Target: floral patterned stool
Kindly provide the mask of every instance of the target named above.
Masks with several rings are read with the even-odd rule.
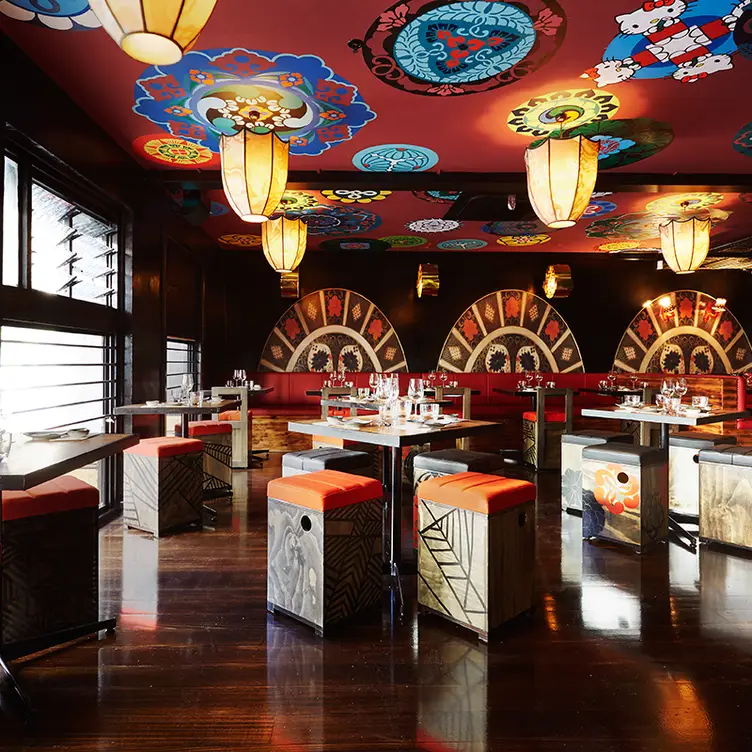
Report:
[[[282,456],[282,477],[288,477],[326,470],[334,470],[372,478],[373,472],[371,456],[365,452],[329,447],[287,453]]]
[[[418,547],[418,502],[417,489],[421,482],[437,477],[442,477],[467,472],[494,474],[505,465],[502,455],[451,448],[427,452],[416,455],[413,462],[413,526],[414,548]]]
[[[585,447],[600,445],[612,442],[628,444],[633,444],[633,438],[630,434],[600,430],[582,430],[574,432],[563,434],[561,438],[561,495],[562,509],[571,513],[582,514],[582,452]]]
[[[211,420],[189,422],[189,438],[202,440],[203,446],[203,494],[205,499],[232,495],[232,427],[230,423]]]
[[[565,431],[566,423],[565,411],[559,410],[546,410],[542,430],[538,429],[536,411],[527,411],[522,414],[523,458],[525,463],[539,470],[557,469],[560,459],[561,438]]]
[[[665,451],[648,447],[609,443],[604,445],[585,447],[582,452],[583,538],[588,539],[600,539],[634,546],[639,552],[668,539],[668,470]]]
[[[486,642],[491,630],[532,607],[535,563],[535,485],[525,481],[471,472],[425,480],[419,487],[418,603],[423,610],[430,611],[476,632]]]
[[[380,603],[382,594],[382,486],[378,480],[331,470],[275,479],[268,484],[268,560],[267,609],[273,613],[279,611],[314,627],[319,637],[333,624]]]
[[[752,549],[752,446],[719,445],[711,449],[704,449],[699,452],[700,493],[699,500],[699,535],[701,540]]]
[[[157,537],[174,528],[191,524],[202,525],[203,497],[203,442],[197,439],[183,438],[158,437],[143,440],[137,445],[124,451],[123,521],[127,527],[150,533]]]
[[[674,512],[697,519],[699,515],[699,491],[700,477],[698,456],[700,451],[720,445],[736,445],[736,437],[723,436],[716,434],[686,431],[681,433],[671,434],[669,438],[669,509]]]

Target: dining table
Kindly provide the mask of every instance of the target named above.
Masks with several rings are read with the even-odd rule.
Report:
[[[237,399],[214,399],[212,400],[204,400],[197,404],[166,402],[161,402],[154,404],[141,403],[119,406],[114,409],[114,414],[127,416],[148,415],[181,415],[181,436],[185,438],[189,437],[189,422],[198,415],[218,413],[237,408],[241,401]]]
[[[377,425],[375,421],[369,424],[364,424],[353,421],[329,419],[290,420],[287,427],[290,432],[347,440],[354,440],[362,443],[380,446],[385,454],[384,468],[390,471],[384,474],[384,483],[386,492],[389,541],[387,556],[393,594],[397,594],[401,612],[404,604],[401,586],[400,573],[402,566],[402,448],[442,440],[456,440],[473,436],[486,435],[502,431],[502,424],[494,422],[460,419],[445,424],[429,425],[419,421],[404,421],[392,426]]]
[[[90,464],[119,453],[139,442],[139,436],[132,434],[106,434],[91,435],[83,438],[62,438],[44,441],[25,441],[14,443],[6,459],[0,462],[0,491],[23,491]],[[29,702],[11,672],[4,659],[11,660],[104,630],[111,632],[116,628],[116,618],[107,619],[3,646],[3,627],[2,589],[0,587],[0,709],[13,715],[23,715],[28,712]],[[2,504],[0,504],[0,552],[2,549]]]

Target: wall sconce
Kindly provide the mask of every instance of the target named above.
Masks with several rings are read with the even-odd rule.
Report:
[[[434,264],[420,264],[419,267],[416,288],[418,297],[437,297],[440,284],[439,277],[438,266]]]
[[[284,272],[280,274],[280,290],[282,298],[293,298],[297,299],[299,296],[299,272]]]
[[[569,296],[573,289],[573,283],[571,269],[569,265],[565,264],[558,264],[556,265],[551,265],[547,268],[543,284],[543,289],[544,293],[548,299],[557,298],[565,298]]]
[[[660,313],[663,319],[667,320],[673,317],[676,312],[676,306],[669,295],[664,295],[657,301],[660,308]]]
[[[716,318],[726,311],[727,301],[725,298],[717,298],[711,305],[704,301],[698,305],[703,312],[703,320],[706,322],[711,319]]]

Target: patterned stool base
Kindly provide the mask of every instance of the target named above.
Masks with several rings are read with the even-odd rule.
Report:
[[[699,533],[701,540],[752,550],[752,468],[715,464],[700,464],[700,500]]]
[[[232,495],[232,434],[227,433],[200,437],[204,444],[203,465],[203,495],[205,499],[209,499],[222,496]]]
[[[565,429],[564,424],[552,423],[546,423],[544,428],[545,436],[543,452],[538,446],[536,431],[536,421],[523,419],[522,424],[523,448],[523,461],[535,468],[541,470],[555,469],[559,467],[561,447],[561,438]]]

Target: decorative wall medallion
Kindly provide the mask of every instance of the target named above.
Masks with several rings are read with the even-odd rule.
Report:
[[[322,250],[347,251],[364,251],[375,252],[387,250],[390,246],[385,241],[377,239],[356,237],[346,239],[334,238],[322,241],[318,247]]]
[[[353,85],[338,76],[318,57],[311,55],[299,56],[235,48],[188,52],[177,64],[163,67],[150,66],[136,83],[134,111],[174,134],[218,152],[218,135],[234,135],[246,129],[259,133],[276,132],[283,140],[289,140],[291,154],[316,156],[335,144],[348,140],[368,122],[376,117]]]
[[[551,238],[548,234],[535,234],[533,235],[503,236],[497,238],[497,244],[508,246],[521,246],[536,245],[550,242]]]
[[[716,299],[704,293],[690,290],[680,290],[668,294],[675,313],[668,317],[658,316],[660,296],[652,301],[653,318],[645,307],[636,315],[621,340],[614,359],[614,368],[619,371],[636,372],[660,372],[677,374],[740,373],[752,366],[752,344],[738,320],[726,309],[718,313],[711,313]],[[634,347],[636,340],[643,347]],[[657,329],[654,320],[660,321]]]
[[[742,126],[736,134],[733,141],[733,148],[740,153],[748,157],[752,157],[752,120],[745,125]]]
[[[532,235],[542,233],[546,228],[540,221],[536,220],[527,221],[522,220],[520,221],[497,221],[491,222],[481,227],[481,231],[494,235],[501,235],[505,236],[514,235]]]
[[[417,172],[429,170],[438,163],[438,155],[433,151],[425,147],[403,144],[387,144],[368,147],[355,154],[352,161],[357,168],[364,171],[381,172]]]
[[[583,216],[589,217],[596,216],[611,212],[617,209],[617,205],[615,203],[599,200],[592,200],[586,209]]]
[[[630,241],[621,241],[617,242],[614,242],[597,245],[598,250],[609,252],[627,250],[631,250],[639,247],[638,243]]]
[[[291,212],[302,211],[312,207],[318,205],[318,200],[314,195],[300,191],[291,190],[293,191],[286,191],[283,195],[278,208],[278,212]]]
[[[230,210],[228,206],[220,202],[214,201],[210,201],[210,217],[215,217],[222,216],[229,213]]]
[[[308,235],[328,235],[335,236],[354,233],[364,233],[381,225],[381,219],[378,215],[357,206],[333,206],[317,205],[301,211],[301,215],[308,226]]]
[[[534,97],[514,108],[508,117],[507,124],[512,131],[526,136],[541,137],[547,136],[562,127],[566,130],[589,123],[602,121],[614,116],[619,109],[619,101],[614,95],[601,90],[583,89],[559,91]],[[565,118],[561,124],[557,120],[561,115]]]
[[[261,236],[252,234],[226,234],[217,238],[218,242],[223,246],[236,247],[257,248],[261,248]]]
[[[594,192],[591,194],[591,198],[600,198],[612,195],[613,192]]]
[[[0,13],[15,20],[34,23],[44,27],[59,30],[83,30],[101,27],[101,23],[89,6],[88,0],[0,0]]]
[[[554,0],[526,0],[509,4],[500,0],[473,0],[437,4],[434,0],[402,0],[380,15],[367,32],[363,49],[366,64],[377,77],[392,86],[414,94],[441,96],[454,96],[491,90],[514,82],[543,65],[556,52],[565,35],[566,17]]]
[[[406,228],[414,232],[431,233],[438,233],[456,230],[462,226],[460,221],[454,220],[450,220],[438,218],[431,218],[412,221],[406,224]]]
[[[649,202],[645,207],[646,211],[668,216],[679,216],[683,214],[693,215],[706,208],[722,202],[724,198],[723,194],[717,193],[690,192],[684,193],[669,194]]]
[[[150,161],[174,167],[183,167],[191,169],[197,166],[207,166],[211,163],[219,166],[219,157],[206,147],[199,145],[178,137],[161,134],[152,134],[136,138],[133,143],[134,152],[140,156]]]
[[[437,248],[444,250],[474,250],[485,247],[489,244],[485,241],[477,239],[453,239],[440,242],[437,244]]]
[[[631,79],[673,78],[683,83],[690,83],[702,80],[712,74],[733,68],[732,54],[738,49],[732,34],[749,0],[663,0],[659,2],[646,2],[631,12],[616,17],[619,33],[606,48],[602,61],[585,73],[601,88]]]
[[[413,196],[432,203],[437,203],[450,204],[457,200],[462,193],[459,191],[444,191],[437,190],[433,191],[413,191]]]
[[[391,372],[408,370],[403,350],[396,332],[384,314],[366,298],[351,290],[328,288],[307,295],[289,308],[277,322],[266,341],[258,368],[262,371],[297,372],[303,371],[330,372],[343,366],[349,371],[368,371]]]
[[[659,237],[659,219],[656,215],[646,212],[635,212],[593,221],[585,230],[587,237],[604,238],[616,238],[621,237],[636,240],[655,238]]]
[[[741,15],[735,25],[733,38],[739,52],[744,57],[748,59],[752,59],[752,5],[748,4]]]
[[[423,246],[428,243],[428,239],[422,237],[411,235],[401,235],[397,236],[389,236],[381,238],[381,240],[389,244],[390,248],[414,248]]]
[[[338,190],[326,190],[322,191],[322,196],[331,201],[337,201],[346,204],[358,203],[365,204],[383,200],[388,196],[391,195],[391,191],[364,190],[350,190],[340,189]]]
[[[752,193],[744,193],[739,195],[739,199],[744,202],[748,203],[752,203]]]
[[[546,300],[526,291],[518,290],[502,290],[492,293],[477,301],[462,314],[453,327],[443,346],[438,367],[455,372],[517,372],[535,370],[550,372],[583,372],[584,368],[579,349],[573,335],[561,316]]]

